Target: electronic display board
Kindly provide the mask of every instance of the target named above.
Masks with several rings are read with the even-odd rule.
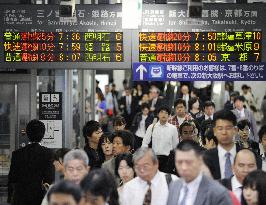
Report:
[[[123,62],[123,32],[11,32],[7,31],[3,33],[3,40],[4,61],[7,62],[76,62]]]
[[[236,32],[139,32],[139,62],[261,62],[262,38],[262,31],[238,31]]]

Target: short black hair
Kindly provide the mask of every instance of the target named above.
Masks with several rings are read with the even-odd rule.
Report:
[[[124,119],[125,118],[119,115],[118,115],[114,117],[113,120],[113,126],[119,126],[126,125],[126,120]]]
[[[245,89],[250,89],[248,88],[250,87],[245,84],[243,84],[241,88],[242,90]]]
[[[183,151],[189,151],[194,150],[194,151],[197,156],[201,156],[202,154],[202,150],[200,146],[199,147],[198,143],[192,140],[184,140],[182,141],[177,145],[176,150]]]
[[[66,153],[70,151],[70,149],[66,148],[60,148],[56,150],[54,156],[54,160],[59,161],[61,159],[63,162],[63,159]]]
[[[123,130],[120,130],[114,133],[114,138],[117,137],[121,138],[122,140],[123,145],[126,146],[130,146],[130,149],[133,149],[134,136],[133,135],[131,132]]]
[[[188,110],[191,110],[194,103],[195,103],[200,100],[196,97],[193,97],[189,99],[188,104]]]
[[[28,123],[26,127],[26,131],[28,138],[30,142],[39,142],[43,139],[45,132],[45,127],[44,123],[36,119],[31,120],[29,123]]]
[[[184,122],[180,125],[179,130],[180,136],[182,133],[182,131],[184,127],[188,126],[192,126],[194,129],[194,131],[197,127],[194,121],[192,120],[187,120],[183,121]]]
[[[123,160],[125,160],[128,166],[133,169],[134,172],[133,156],[131,153],[122,153],[124,154],[120,154],[116,156],[115,161],[115,172],[116,176],[120,177],[119,176],[118,170],[119,168],[120,162]]]
[[[141,106],[141,110],[144,110],[146,108],[150,110],[150,107],[148,103],[142,103]]]
[[[181,98],[177,99],[174,103],[174,107],[175,107],[179,104],[183,104],[186,108],[186,104],[185,100],[184,100]]]
[[[263,205],[261,204],[266,204],[266,197],[265,193],[266,187],[266,172],[265,172],[261,170],[257,170],[250,172],[245,178],[243,182],[243,187],[244,189],[249,187],[250,188],[255,189],[258,193],[258,204]]]
[[[105,156],[102,149],[102,144],[108,141],[106,140],[109,140],[111,144],[112,143],[113,143],[114,134],[113,133],[109,133],[105,132],[107,133],[103,133],[101,137],[99,139],[97,150],[99,155],[100,161],[101,159],[103,163],[105,160]]]
[[[215,103],[211,101],[205,101],[204,106],[204,108],[212,106],[214,109],[215,107]]]
[[[100,169],[95,169],[89,172],[89,174],[81,181],[80,185],[85,195],[90,194],[94,196],[102,196],[105,201],[110,205],[119,205],[118,194],[115,180],[113,176],[109,171],[102,168]]]
[[[247,125],[250,129],[251,126],[251,123],[248,121],[250,120],[244,119],[242,120],[237,123],[237,127],[241,130],[243,130]]]
[[[216,137],[214,135],[213,127],[211,126],[209,127],[205,130],[203,137],[202,135],[202,142],[205,146],[206,144],[206,139],[208,139],[208,141],[213,140],[216,145],[218,145],[218,141]]]
[[[244,102],[245,102],[245,97],[243,96],[236,96],[234,99],[234,103],[238,100]]]
[[[266,135],[266,125],[263,125],[260,129],[258,133],[260,142],[262,141],[263,134],[264,135]]]
[[[237,119],[233,112],[229,110],[224,109],[219,111],[218,110],[215,114],[214,112],[213,121],[214,126],[216,125],[216,121],[220,119],[221,120],[226,120],[232,122],[232,123],[235,127],[237,123]]]
[[[93,133],[93,132],[98,131],[101,127],[99,123],[99,122],[92,120],[89,121],[84,125],[83,130],[83,136],[85,139],[86,144],[88,144],[89,143],[87,137],[91,137]]]
[[[235,97],[240,95],[241,94],[237,91],[233,91],[232,93],[231,91],[230,97]]]
[[[171,112],[170,108],[166,105],[162,105],[161,108],[160,106],[157,112],[158,113],[162,111],[166,111],[168,114],[169,116],[171,113]]]
[[[62,194],[71,195],[78,205],[81,199],[82,195],[80,187],[75,184],[72,182],[65,180],[63,180],[52,186],[48,192],[47,197],[49,203],[50,201],[52,193],[53,194]]]

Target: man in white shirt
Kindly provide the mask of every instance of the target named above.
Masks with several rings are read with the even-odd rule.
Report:
[[[168,157],[169,155],[171,150],[175,148],[178,143],[178,133],[176,127],[168,122],[168,120],[170,113],[170,109],[166,106],[161,106],[158,110],[159,121],[155,124],[151,124],[148,128],[142,142],[142,147],[148,147],[150,143],[152,148],[157,156],[159,161],[159,167],[160,171],[165,171],[165,173],[167,169],[167,165]]]
[[[141,205],[145,204],[150,205],[166,205],[168,196],[168,184],[172,181],[177,179],[177,177],[171,174],[170,180],[167,179],[167,174],[163,173],[158,170],[158,166],[159,166],[157,157],[152,149],[144,147],[140,147],[134,154],[133,158],[134,166],[137,177],[125,184],[123,192],[121,199],[121,205]]]
[[[201,169],[203,162],[201,149],[199,145],[195,142],[191,140],[184,140],[178,144],[175,153],[175,162],[176,168],[181,178],[180,180],[177,180],[171,183],[169,190],[169,195],[167,205],[231,205],[232,203],[229,193],[226,188],[225,188],[215,181],[209,178],[202,174]]]
[[[234,163],[232,167],[234,175],[230,178],[221,180],[221,182],[225,187],[233,192],[239,201],[240,203],[241,201],[242,189],[242,185],[245,177],[251,172],[257,169],[256,158],[253,152],[248,149],[241,149],[237,154],[235,158]]]

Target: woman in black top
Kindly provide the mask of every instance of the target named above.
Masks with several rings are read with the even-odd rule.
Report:
[[[91,120],[84,125],[83,130],[83,135],[85,139],[85,143],[84,150],[87,154],[89,159],[89,165],[91,169],[98,168],[100,168],[102,163],[103,156],[101,156],[97,149],[98,147],[99,140],[102,134],[103,133],[99,123],[97,121]]]

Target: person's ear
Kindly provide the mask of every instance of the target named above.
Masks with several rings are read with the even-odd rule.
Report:
[[[87,168],[88,174],[90,171],[91,167],[89,166],[87,166]]]

